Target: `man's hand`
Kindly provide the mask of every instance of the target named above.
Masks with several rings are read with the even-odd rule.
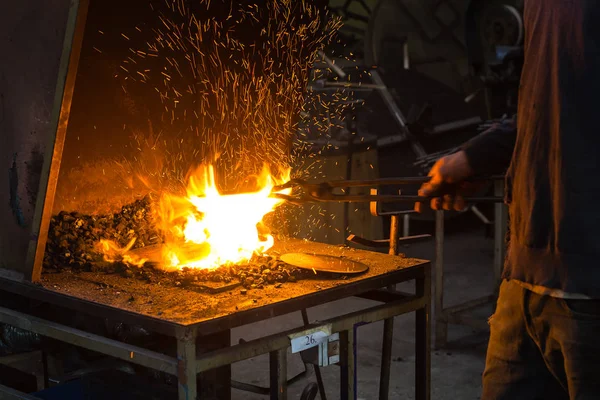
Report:
[[[464,150],[457,153],[444,157],[437,161],[429,173],[431,180],[427,183],[423,184],[419,191],[419,196],[433,197],[430,205],[432,209],[437,210],[441,209],[462,211],[467,207],[463,196],[474,189],[473,185],[464,181],[474,174]],[[422,209],[422,203],[417,203],[414,208],[419,213]]]

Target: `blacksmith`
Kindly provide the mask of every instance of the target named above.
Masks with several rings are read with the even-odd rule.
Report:
[[[442,183],[459,184],[470,176],[507,172],[507,201],[510,212],[510,240],[496,312],[490,320],[491,331],[483,380],[483,400],[508,399],[600,399],[600,210],[597,203],[600,193],[600,0],[524,0],[525,58],[519,94],[518,119],[498,126],[465,144],[462,151],[440,160],[431,170],[432,181],[421,189],[423,195],[438,195]],[[460,195],[432,200],[432,208],[464,208],[464,201]]]

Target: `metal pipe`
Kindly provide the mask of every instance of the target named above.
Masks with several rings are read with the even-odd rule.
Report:
[[[398,253],[399,226],[399,219],[397,215],[392,215],[391,217],[390,238],[389,255],[397,255]]]
[[[431,337],[430,333],[431,285],[431,269],[425,271],[424,277],[416,279],[416,296],[423,297],[428,299],[423,308],[416,311],[415,326],[416,337],[415,338],[415,396],[416,400],[430,400],[430,384],[431,356],[430,352],[431,348],[430,343]]]
[[[410,213],[405,213],[403,216],[403,237],[409,237],[410,229]]]
[[[384,320],[382,348],[382,353],[380,374],[379,397],[380,400],[387,400],[389,397],[390,375],[392,353],[393,337],[393,318]]]
[[[444,211],[436,211],[435,247],[435,299],[434,308],[436,324],[435,325],[435,342],[436,348],[442,348],[446,345],[447,339],[447,324],[443,307],[443,268],[444,246]]]
[[[270,367],[270,400],[287,400],[287,348],[281,349],[275,350],[269,353]]]
[[[341,78],[345,78],[347,76],[343,69],[336,65],[335,65],[334,61],[327,56],[324,51],[320,50],[318,53],[323,59],[326,64]]]

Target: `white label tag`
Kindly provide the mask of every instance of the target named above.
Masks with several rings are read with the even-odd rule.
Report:
[[[291,341],[291,345],[292,353],[297,353],[301,351],[306,350],[310,348],[318,346],[321,342],[326,342],[328,337],[331,335],[331,325],[324,326],[301,332],[289,336]]]

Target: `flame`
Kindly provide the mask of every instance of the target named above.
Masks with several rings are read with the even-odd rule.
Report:
[[[163,229],[171,233],[164,248],[163,255],[163,263],[168,268],[193,268],[212,269],[224,265],[229,265],[247,261],[255,254],[262,254],[273,246],[274,239],[263,224],[264,217],[275,210],[284,201],[271,196],[274,186],[289,180],[289,170],[284,172],[278,179],[272,176],[268,168],[264,167],[260,175],[256,177],[256,191],[234,194],[222,194],[217,187],[213,165],[206,165],[199,168],[190,178],[185,198],[168,195],[163,196],[158,217],[164,225]]]
[[[136,239],[134,236],[126,246],[121,248],[118,244],[110,240],[102,239],[96,245],[96,251],[104,255],[104,260],[110,262],[122,262],[130,265],[134,265],[139,267],[143,266],[148,259],[132,256],[128,253],[135,243]]]

